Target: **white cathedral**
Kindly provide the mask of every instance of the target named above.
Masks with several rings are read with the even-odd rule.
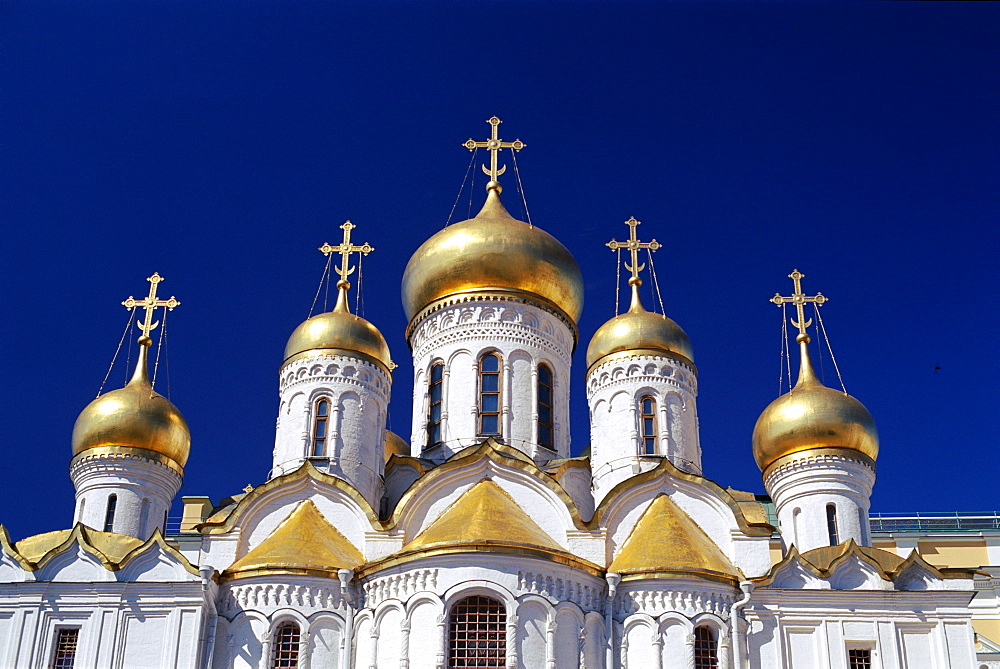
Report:
[[[570,252],[547,232],[512,217],[502,204],[496,152],[525,145],[498,139],[496,118],[490,140],[465,144],[492,152],[485,203],[476,217],[444,227],[413,253],[401,281],[414,371],[410,443],[385,429],[395,367],[379,329],[348,310],[349,258],[373,248],[352,243],[348,222],[342,244],[325,249],[340,256],[337,306],[292,328],[280,370],[275,447],[266,482],[214,504],[207,498],[185,498],[186,533],[164,539],[165,515],[181,485],[190,445],[189,430],[178,408],[153,390],[147,370],[153,308],[179,304],[156,297],[156,274],[148,297],[126,305],[146,312],[137,365],[130,383],[91,402],[75,423],[69,472],[76,489],[75,526],[12,542],[0,525],[0,668],[217,669],[243,668],[432,669],[479,667],[570,669],[975,667],[970,607],[975,573],[872,547],[868,514],[879,444],[873,418],[857,399],[821,384],[811,368],[803,305],[826,299],[803,294],[796,270],[792,296],[774,300],[796,307],[800,361],[797,385],[765,408],[753,432],[753,452],[777,516],[769,518],[760,496],[724,488],[703,477],[696,402],[698,378],[691,343],[679,324],[642,306],[638,251],[660,246],[638,240],[634,218],[627,241],[608,244],[629,254],[631,306],[598,329],[587,346],[585,391],[590,411],[590,447],[581,457],[569,457],[570,370],[583,298],[582,273]],[[780,527],[781,553],[770,548]]]

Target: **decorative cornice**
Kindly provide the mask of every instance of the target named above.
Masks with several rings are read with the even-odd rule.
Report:
[[[415,315],[406,328],[405,337],[412,350],[411,337],[416,327],[430,314],[450,306],[479,302],[495,301],[500,302],[510,302],[530,305],[541,309],[555,316],[569,328],[572,336],[572,342],[571,351],[575,349],[579,337],[579,333],[576,325],[572,318],[557,305],[546,299],[533,293],[506,288],[496,288],[484,287],[454,293],[434,301],[425,307]]]

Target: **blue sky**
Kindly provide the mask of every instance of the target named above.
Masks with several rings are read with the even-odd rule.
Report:
[[[144,294],[152,271],[166,277],[160,292],[184,303],[168,317],[169,344],[157,385],[186,414],[194,439],[182,495],[226,496],[265,479],[270,466],[279,366],[285,340],[309,310],[324,261],[316,246],[338,240],[344,219],[377,250],[364,260],[364,315],[385,333],[396,362],[390,429],[408,436],[412,377],[398,287],[406,261],[420,243],[444,225],[469,166],[466,138],[485,139],[493,114],[502,118],[501,137],[528,143],[517,159],[531,220],[563,241],[584,268],[587,294],[573,373],[573,452],[589,443],[583,384],[585,342],[614,311],[615,259],[603,243],[627,235],[624,219],[638,217],[640,234],[665,244],[655,257],[666,312],[691,336],[700,376],[699,409],[706,475],[725,486],[763,492],[749,444],[755,418],[778,393],[780,313],[767,299],[790,290],[792,268],[805,272],[804,289],[829,296],[823,316],[847,389],[873,412],[882,438],[873,511],[1000,511],[996,485],[998,371],[997,265],[998,5],[973,3],[235,2],[14,2],[0,6],[0,219],[4,224],[0,378],[5,485],[0,488],[0,519],[15,538],[70,526],[74,493],[67,475],[72,424],[100,386],[125,325],[124,297]],[[474,214],[484,197],[482,173],[458,201],[457,218]],[[524,216],[512,169],[507,172],[503,199],[514,216]],[[126,373],[120,359],[108,387],[120,386]],[[826,383],[837,384],[827,359]]]

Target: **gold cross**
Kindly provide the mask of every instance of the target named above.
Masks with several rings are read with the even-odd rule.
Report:
[[[351,253],[357,252],[366,255],[376,249],[366,242],[362,245],[352,245],[350,240],[351,232],[356,226],[348,220],[340,228],[344,230],[343,242],[338,246],[332,246],[326,243],[318,249],[325,255],[335,252],[342,254],[341,268],[334,268],[340,276],[342,281],[346,281],[346,277],[352,273],[355,268],[349,266],[349,257]]]
[[[807,296],[802,293],[800,280],[806,276],[796,269],[787,277],[792,278],[794,285],[794,291],[793,295],[786,297],[782,296],[778,292],[770,301],[779,306],[788,303],[794,304],[796,308],[798,321],[791,319],[791,323],[799,329],[800,335],[806,335],[806,330],[812,323],[812,318],[807,321],[804,318],[804,305],[807,303],[814,303],[819,306],[825,303],[829,299],[819,292],[814,296]]]
[[[169,300],[156,299],[157,285],[164,279],[155,273],[147,279],[151,284],[148,296],[142,300],[136,300],[131,296],[121,304],[130,309],[138,307],[146,310],[146,314],[143,322],[141,326],[144,338],[148,338],[150,332],[158,326],[158,322],[152,322],[153,313],[157,307],[165,307],[172,310],[181,303],[172,296]]]
[[[518,152],[526,146],[522,141],[518,139],[513,142],[503,142],[498,137],[498,127],[502,120],[495,116],[486,121],[492,126],[492,137],[488,140],[478,142],[470,138],[463,145],[471,151],[477,148],[485,148],[491,152],[491,166],[488,170],[485,165],[481,166],[484,173],[490,176],[492,181],[496,181],[498,176],[502,175],[506,169],[506,165],[498,169],[498,152],[503,148],[510,148]]]
[[[662,245],[654,239],[650,242],[641,242],[637,239],[636,232],[636,227],[641,223],[633,217],[632,217],[624,223],[630,227],[630,239],[624,242],[618,242],[614,238],[606,244],[613,251],[624,248],[630,250],[631,260],[631,267],[627,262],[625,266],[632,274],[632,279],[631,283],[637,282],[641,283],[637,274],[646,266],[638,264],[638,251],[641,249],[648,249],[652,251],[658,250]]]

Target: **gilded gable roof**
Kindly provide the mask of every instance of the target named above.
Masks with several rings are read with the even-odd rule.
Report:
[[[418,536],[403,549],[404,551],[428,549],[433,547],[472,544],[482,545],[487,544],[516,545],[542,548],[554,551],[563,550],[503,489],[491,480],[482,480],[467,491]]]
[[[740,580],[740,573],[716,544],[667,494],[656,497],[643,514],[608,569],[625,577],[647,577],[695,576],[735,583]]]
[[[335,576],[338,569],[355,569],[365,561],[360,551],[326,519],[311,500],[305,500],[299,504],[277,528],[251,551],[231,565],[223,574],[223,578],[234,578],[258,575],[264,573],[298,573]]]

